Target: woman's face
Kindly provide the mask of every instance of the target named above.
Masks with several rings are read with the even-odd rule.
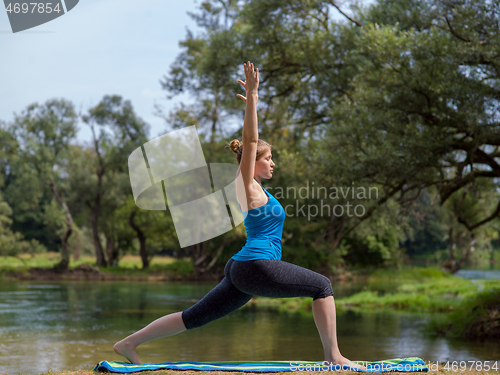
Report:
[[[256,161],[255,166],[255,170],[254,175],[256,176],[260,176],[261,178],[268,179],[272,178],[273,170],[275,164],[272,160],[272,155],[270,149],[268,149],[265,153],[260,159]]]

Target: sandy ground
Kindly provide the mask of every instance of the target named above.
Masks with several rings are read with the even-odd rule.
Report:
[[[465,370],[460,370],[459,366],[455,370],[451,368],[445,370],[444,366],[426,362],[429,367],[429,371],[424,373],[431,374],[468,374],[477,375],[481,374],[486,375],[500,375],[500,370],[478,370],[474,368],[470,369],[470,363]],[[222,371],[194,371],[188,370],[184,371],[176,370],[158,370],[154,371],[146,371],[139,373],[142,375],[239,375],[243,374],[242,372]],[[48,372],[42,374],[53,375],[96,375],[101,373],[90,370],[78,370],[76,371]],[[335,375],[358,374],[362,372],[350,371],[317,371],[316,374],[327,375]],[[294,371],[292,372],[268,373],[257,373],[264,375],[276,375],[280,374],[287,375],[311,375],[311,371]],[[385,373],[392,374],[409,374],[409,372],[390,371]],[[422,372],[412,372],[414,375]],[[489,362],[490,366],[491,366],[493,362]]]

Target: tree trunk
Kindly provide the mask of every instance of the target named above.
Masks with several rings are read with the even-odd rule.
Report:
[[[140,246],[140,254],[142,262],[142,268],[144,269],[149,267],[149,260],[147,255],[146,244],[146,237],[141,229],[137,225],[134,221],[135,216],[137,211],[133,211],[135,212],[132,212],[129,218],[129,223],[136,233],[139,240]]]
[[[462,247],[463,250],[461,251],[462,255],[461,258],[457,260],[454,253],[455,246],[458,241],[454,241],[453,234],[453,230],[454,229],[450,228],[449,233],[449,243],[448,247],[449,251],[449,256],[447,260],[442,264],[442,268],[446,269],[448,271],[453,274],[460,270],[465,264],[469,260],[476,238],[474,233],[470,233],[471,239],[467,244]]]
[[[102,183],[102,179],[105,172],[104,162],[99,151],[99,146],[95,134],[94,126],[92,125],[91,127],[94,143],[95,150],[98,157],[99,162],[99,166],[96,170],[97,178],[97,191],[96,196],[93,203],[92,210],[92,221],[93,239],[96,256],[96,261],[98,266],[102,266],[107,267],[107,264],[99,238],[99,229],[98,222],[99,216],[101,191]]]
[[[115,243],[110,237],[106,237],[106,247],[108,260],[108,264],[113,267],[117,266],[118,262],[118,250],[116,246],[115,247]]]
[[[61,260],[58,264],[54,266],[54,271],[58,272],[59,273],[63,273],[68,269],[70,258],[70,248],[68,242],[69,237],[70,237],[72,232],[72,228],[67,228],[64,233],[61,240],[62,242],[62,254]]]
[[[208,257],[210,255],[207,250],[208,248],[208,243],[209,242],[206,241],[199,243],[192,245],[193,247],[193,257],[192,255],[194,267],[196,273],[203,273],[204,271],[204,267],[202,267],[202,264]]]
[[[64,194],[59,195],[57,188],[54,182],[51,181],[49,184],[52,191],[56,200],[60,206],[64,209],[66,215],[65,220],[66,229],[62,236],[61,241],[62,245],[61,256],[61,260],[58,264],[54,266],[54,270],[61,273],[66,271],[68,269],[70,258],[70,247],[68,242],[69,238],[73,232],[73,222],[71,214],[69,209],[64,199]]]
[[[210,144],[213,144],[215,139],[217,120],[218,122],[218,107],[219,95],[217,91],[216,91],[214,95],[215,95],[214,105],[212,113],[212,127],[211,131]]]
[[[75,261],[79,259],[81,254],[81,246],[82,240],[81,235],[78,231],[74,234],[77,236],[77,239],[73,248],[73,258]]]
[[[98,220],[99,210],[97,204],[92,211],[92,222],[93,240],[95,251],[96,257],[96,261],[97,265],[105,267],[107,266],[107,262],[104,256],[102,246],[100,242],[98,228]]]
[[[234,241],[234,239],[225,239],[227,240],[223,240],[212,259],[211,260],[206,267],[198,269],[202,273],[204,273],[210,270],[215,264],[224,249],[225,245]]]

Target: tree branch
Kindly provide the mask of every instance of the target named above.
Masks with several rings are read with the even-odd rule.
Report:
[[[329,3],[335,7],[339,12],[349,20],[354,23],[359,27],[362,27],[362,24],[356,20],[350,17],[346,14],[335,4],[333,0],[330,0]]]
[[[473,225],[468,224],[465,219],[459,216],[457,220],[465,226],[466,226],[469,231],[471,231],[476,228],[496,218],[500,215],[500,202],[499,202],[495,211],[489,216],[483,220]]]
[[[470,40],[463,37],[456,33],[451,24],[447,16],[448,15],[444,15],[445,18],[451,32],[454,36],[461,40],[469,43],[471,42]]]

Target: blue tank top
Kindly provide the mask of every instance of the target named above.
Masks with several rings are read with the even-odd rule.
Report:
[[[238,203],[241,212],[246,215],[244,222],[247,233],[247,239],[246,243],[240,251],[231,258],[238,261],[246,261],[259,259],[280,260],[282,253],[282,234],[285,217],[285,211],[279,202],[259,184],[268,197],[268,202],[262,206],[250,210],[245,212],[241,211],[241,207]]]

